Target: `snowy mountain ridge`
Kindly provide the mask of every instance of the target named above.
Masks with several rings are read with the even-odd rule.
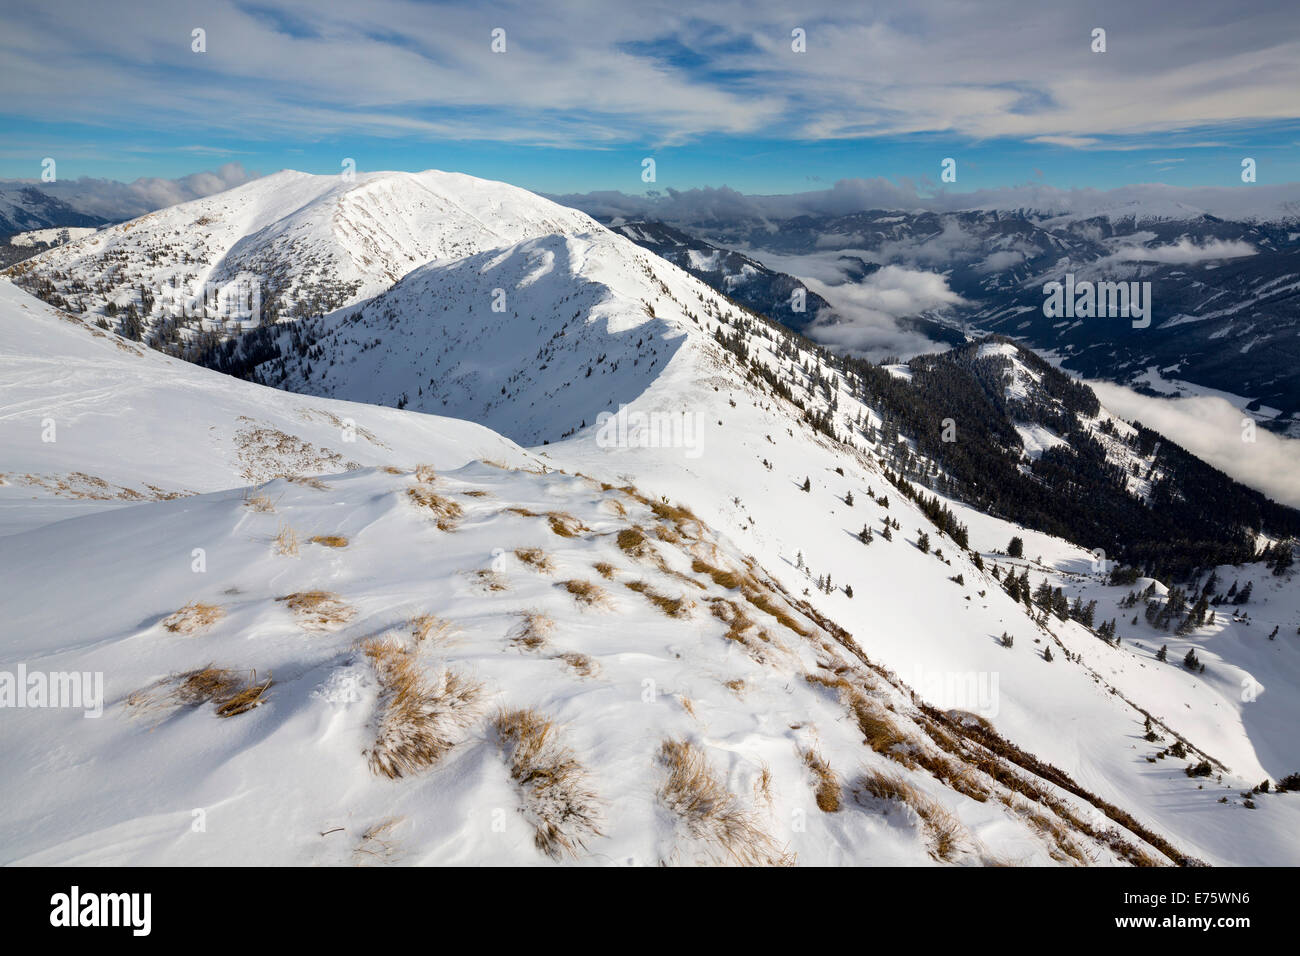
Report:
[[[260,809],[228,819],[245,851],[296,861],[488,859],[543,863],[550,854],[592,862],[987,862],[1287,862],[1298,858],[1295,798],[1275,794],[1245,808],[1239,791],[1293,772],[1285,733],[1300,684],[1292,642],[1256,647],[1245,628],[1223,617],[1167,639],[1174,661],[1155,658],[1156,628],[1122,625],[1120,646],[1098,637],[1097,624],[1118,615],[1129,588],[1108,584],[1089,551],[921,491],[933,462],[886,442],[885,423],[827,354],[730,303],[693,277],[606,230],[574,220],[571,233],[546,233],[415,268],[388,289],[330,314],[260,331],[257,377],[300,393],[274,391],[172,361],[16,291],[5,308],[34,314],[14,353],[59,353],[52,331],[81,337],[103,374],[62,382],[29,375],[8,406],[36,470],[56,452],[37,443],[42,417],[119,400],[117,356],[155,370],[154,398],[139,405],[143,438],[57,445],[61,472],[166,469],[150,424],[191,387],[226,393],[222,407],[191,406],[189,435],[231,427],[222,417],[257,398],[274,424],[306,404],[343,417],[359,400],[406,407],[372,410],[397,461],[372,448],[364,469],[305,483],[217,475],[202,496],[136,506],[96,501],[83,518],[27,527],[5,568],[19,596],[3,640],[5,666],[35,657],[53,670],[100,668],[116,679],[102,756],[78,728],[30,710],[0,744],[28,786],[46,735],[69,739],[76,755],[61,778],[57,841],[22,843],[22,860],[225,860],[225,844],[178,844],[168,807],[251,805]],[[112,778],[117,800],[82,822],[76,775],[98,759],[131,760],[146,723],[169,755],[163,792],[144,792],[130,772]],[[1044,613],[1010,584],[1011,572],[1099,602],[1094,624]],[[563,793],[528,791],[525,742],[583,766]],[[77,540],[76,585],[100,612],[76,628],[46,587]],[[600,428],[599,414],[622,410],[645,423],[692,415],[692,445]],[[463,437],[447,444],[499,463],[418,465],[429,433]],[[1223,572],[1259,577],[1260,619],[1286,622],[1295,604],[1254,567]],[[8,833],[31,833],[41,794],[12,792]],[[735,813],[706,821],[681,813],[701,786]],[[528,825],[497,830],[471,807],[515,809]],[[412,715],[388,707],[417,686],[428,707]],[[398,746],[411,723],[423,733],[414,765]],[[1180,644],[1198,650],[1206,672],[1177,666]],[[210,542],[207,578],[190,569],[198,541]],[[125,601],[134,567],[156,586]],[[192,754],[219,753],[221,772],[205,772]],[[348,835],[342,851],[321,844],[337,825]],[[396,451],[405,420],[426,424]],[[1021,558],[1001,553],[1012,536],[1025,541]],[[468,418],[480,426],[414,414],[415,410]],[[275,766],[276,793],[257,790]],[[1263,689],[1243,700],[1244,679]]]

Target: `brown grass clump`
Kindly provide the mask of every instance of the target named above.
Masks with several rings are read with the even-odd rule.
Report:
[[[425,673],[412,655],[396,642],[373,639],[362,645],[380,683],[378,726],[375,742],[366,755],[373,773],[393,779],[419,772],[434,764],[454,746],[477,717],[481,685],[445,669],[431,675]]]
[[[863,742],[874,751],[906,764],[910,764],[910,760],[905,753],[898,751],[899,746],[908,743],[907,738],[892,719],[880,711],[860,694],[853,694],[849,703],[858,726],[864,738]]]
[[[960,853],[970,849],[968,834],[964,827],[952,813],[899,776],[874,770],[863,771],[853,789],[866,792],[874,797],[910,806],[924,824],[931,843],[931,854],[942,861],[950,861]]]
[[[450,498],[438,494],[426,487],[421,485],[407,489],[407,496],[419,506],[433,513],[436,525],[440,530],[449,532],[455,530],[458,520],[463,514],[463,510],[459,504]]]
[[[453,627],[451,623],[431,614],[415,616],[408,622],[412,633],[417,642],[429,641],[431,643],[447,636],[452,631]]]
[[[742,589],[743,596],[753,607],[770,615],[785,627],[797,635],[804,637],[811,637],[811,632],[797,621],[786,607],[768,592],[751,584]]]
[[[562,660],[580,677],[592,677],[596,673],[597,667],[594,661],[587,655],[576,652],[566,652],[557,656]]]
[[[738,589],[744,581],[743,576],[733,571],[724,571],[696,557],[692,562],[692,570],[696,573],[707,574],[716,585],[725,589]]]
[[[743,679],[732,679],[722,684],[739,697],[743,697],[747,685]]]
[[[328,486],[317,477],[309,476],[296,475],[292,476],[287,476],[286,480],[290,482],[312,488],[316,490],[327,490]]]
[[[515,557],[523,563],[542,573],[551,573],[554,569],[554,564],[550,557],[540,548],[521,548],[514,551]]]
[[[616,571],[615,565],[605,562],[596,562],[593,566],[596,571],[604,578],[608,580],[612,579]]]
[[[281,522],[274,541],[274,548],[276,553],[283,556],[297,556],[299,552],[299,543],[297,534],[292,527],[285,522]]]
[[[481,569],[469,573],[471,578],[483,592],[501,592],[509,589],[508,583],[503,575],[491,569]]]
[[[695,604],[683,596],[671,597],[655,591],[645,581],[634,581],[624,584],[627,588],[641,594],[668,617],[680,619],[688,617]]]
[[[490,493],[485,490],[474,489],[466,491],[463,494],[468,497],[478,498],[483,497],[489,497]]]
[[[551,531],[559,536],[569,538],[577,537],[580,533],[589,530],[576,518],[564,512],[548,512],[546,516]]]
[[[894,801],[914,806],[919,800],[919,792],[899,774],[891,774],[875,770],[865,770],[854,784],[854,791],[865,791],[877,799]]]
[[[702,531],[703,526],[699,519],[687,507],[680,505],[671,505],[662,500],[657,502],[648,502],[650,508],[659,520],[671,523],[679,533],[691,538],[698,538]]]
[[[284,603],[298,616],[303,626],[309,629],[320,629],[331,625],[348,623],[355,615],[355,609],[344,603],[338,595],[332,592],[317,590],[296,592],[275,599]]]
[[[273,682],[270,677],[260,683],[254,670],[247,681],[234,671],[209,665],[204,667],[167,678],[147,689],[134,692],[127,698],[128,706],[150,709],[156,707],[180,706],[193,707],[212,702],[218,717],[227,718],[248,712],[265,702],[264,695]]]
[[[567,855],[576,858],[588,838],[602,835],[600,829],[601,807],[586,770],[571,750],[560,741],[554,724],[535,710],[501,711],[493,721],[511,777],[520,790],[524,813],[534,828],[534,841],[537,848],[555,860]]]
[[[579,605],[586,607],[601,607],[608,606],[610,602],[608,594],[604,589],[590,581],[575,579],[563,582],[563,586],[568,593],[572,595]]]
[[[243,499],[243,505],[258,513],[273,513],[275,509],[274,503],[270,497],[264,493],[251,494],[246,490]]]
[[[416,466],[414,472],[414,476],[417,481],[423,483],[433,483],[437,478],[437,474],[435,469],[432,465],[426,464],[421,464]]]
[[[823,757],[816,750],[808,750],[803,755],[804,764],[813,772],[816,782],[815,797],[818,808],[824,812],[830,813],[837,812],[841,805],[841,786],[839,780]]]
[[[348,539],[344,536],[340,535],[319,535],[309,538],[310,542],[324,546],[334,548],[341,548],[346,547],[349,543]]]
[[[711,613],[728,625],[729,629],[724,636],[728,639],[741,643],[747,643],[746,635],[748,631],[754,627],[754,622],[739,605],[725,599],[720,598],[709,601]]]
[[[626,553],[633,557],[643,557],[651,551],[650,546],[642,529],[634,526],[620,531],[616,537],[617,546]]]
[[[742,806],[738,798],[727,789],[701,751],[688,741],[667,739],[662,742],[659,758],[669,775],[657,794],[664,805],[683,821],[691,835],[708,846],[715,862],[743,865],[791,865],[794,857],[778,847],[772,837],[759,826],[753,814]]]
[[[932,854],[940,860],[951,862],[955,856],[970,849],[967,830],[952,813],[932,800],[925,800],[916,809],[926,824],[932,843]]]
[[[191,602],[162,621],[163,627],[170,632],[188,635],[210,626],[223,617],[225,612],[219,606],[198,602]]]
[[[544,647],[555,626],[554,620],[544,613],[533,611],[527,611],[520,614],[521,620],[512,631],[510,637],[512,645],[529,651],[538,651]]]
[[[392,475],[402,475],[406,473],[400,468],[391,465],[389,466],[384,466],[380,469],[386,473]]]

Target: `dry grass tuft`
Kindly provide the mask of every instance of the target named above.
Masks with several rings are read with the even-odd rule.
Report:
[[[363,832],[360,843],[354,851],[358,865],[364,865],[372,860],[390,863],[398,854],[398,844],[392,837],[392,832],[404,817],[388,817],[369,827]]]
[[[589,530],[581,521],[569,514],[562,512],[548,512],[546,516],[551,531],[560,537],[571,538],[577,537],[581,533]]]
[[[571,750],[560,741],[554,724],[535,710],[501,711],[493,721],[512,779],[520,789],[525,814],[534,828],[534,841],[538,849],[556,860],[566,855],[576,858],[588,838],[602,835],[600,829],[601,807],[586,770]]]
[[[554,620],[546,614],[536,611],[520,612],[520,621],[510,633],[511,645],[530,651],[537,651],[545,647],[555,625]]]
[[[199,602],[191,602],[162,621],[163,627],[169,632],[185,634],[192,634],[213,624],[224,616],[224,610],[218,606]]]
[[[876,770],[866,770],[858,777],[853,789],[857,791],[864,791],[877,799],[890,800],[914,806],[919,800],[919,792],[899,774],[891,774]]]
[[[931,843],[931,853],[939,860],[950,861],[959,854],[970,849],[971,845],[966,829],[950,811],[913,786],[900,776],[875,770],[865,770],[854,785],[854,791],[863,791],[878,799],[896,802],[911,807],[923,823]]]
[[[660,744],[660,762],[668,770],[668,778],[658,792],[659,799],[685,823],[692,836],[708,845],[717,862],[729,862],[741,865],[791,865],[794,857],[778,847],[772,837],[759,826],[753,814],[742,806],[738,798],[729,791],[698,748],[688,741],[667,739]]]
[[[933,855],[941,860],[951,862],[957,855],[970,849],[970,844],[966,829],[952,813],[932,800],[923,800],[921,805],[915,808],[925,822],[931,838]]]
[[[491,497],[490,492],[485,490],[475,489],[463,492],[464,495],[468,497],[478,498],[485,497]]]
[[[227,718],[248,712],[265,702],[265,693],[273,683],[270,676],[260,683],[254,670],[247,681],[237,672],[209,665],[204,667],[167,678],[144,690],[133,692],[126,700],[128,706],[145,709],[173,706],[195,707],[208,702],[215,704],[217,717]]]
[[[454,627],[451,623],[431,614],[415,616],[409,622],[409,626],[416,641],[421,642],[427,641],[432,642],[443,639],[451,633]]]
[[[274,503],[270,497],[264,493],[260,493],[253,494],[246,490],[243,499],[243,504],[255,512],[262,513],[273,513],[275,509]]]
[[[402,475],[406,473],[402,469],[391,465],[389,466],[384,466],[380,469],[386,473],[392,475]]]
[[[627,588],[641,594],[667,616],[679,619],[688,617],[695,604],[683,596],[671,597],[655,591],[645,581],[634,581],[624,584]]]
[[[299,543],[296,531],[286,522],[281,522],[274,541],[274,549],[276,554],[284,556],[299,556]]]
[[[659,520],[670,523],[675,527],[676,531],[690,538],[697,538],[701,535],[703,528],[702,522],[687,507],[680,505],[671,505],[662,500],[657,502],[648,502],[650,508]]]
[[[808,750],[803,755],[804,762],[813,773],[816,779],[815,797],[818,808],[824,812],[830,813],[837,812],[841,805],[841,786],[838,779],[824,758],[814,750]]]
[[[616,537],[617,546],[624,552],[633,557],[644,557],[652,551],[650,546],[642,529],[634,526],[620,531]]]
[[[333,548],[341,548],[346,547],[349,543],[348,539],[344,536],[338,535],[317,535],[309,539],[311,543]]]
[[[863,742],[874,751],[905,763],[911,763],[905,754],[896,749],[907,743],[907,738],[892,719],[882,712],[865,697],[855,692],[850,695],[849,704],[863,737]]]
[[[328,490],[328,486],[317,477],[296,475],[294,476],[289,476],[285,479],[293,483],[312,488],[316,490]]]
[[[417,773],[434,764],[454,746],[477,717],[481,685],[445,669],[431,675],[424,672],[412,655],[397,642],[373,639],[362,645],[380,683],[378,727],[375,743],[367,753],[369,766],[374,773],[393,779]]]
[[[485,593],[505,591],[509,589],[508,583],[503,575],[491,569],[480,569],[469,573],[472,581]]]
[[[738,589],[745,580],[743,576],[733,571],[726,571],[712,565],[696,557],[692,562],[692,570],[697,574],[702,573],[708,575],[716,585],[725,589]]]
[[[598,585],[587,580],[573,579],[563,582],[563,586],[568,593],[572,595],[579,605],[586,607],[607,607],[611,603],[608,593]]]
[[[554,564],[550,557],[540,548],[521,548],[515,550],[514,554],[517,559],[541,573],[551,573],[554,569]]]
[[[557,656],[562,660],[579,676],[585,678],[594,676],[597,671],[597,664],[587,655],[576,652],[566,652]]]
[[[432,465],[426,464],[421,464],[416,466],[414,472],[414,476],[417,481],[423,483],[433,483],[437,478],[437,474],[435,469]]]
[[[612,580],[617,569],[612,564],[605,562],[596,562],[593,566],[596,571],[604,578],[608,580]]]
[[[756,800],[761,800],[770,806],[773,802],[772,785],[772,776],[770,767],[764,762],[760,767],[760,771],[754,783],[753,788]]]
[[[742,590],[744,597],[753,607],[770,615],[785,627],[797,635],[804,637],[811,637],[811,632],[794,618],[787,606],[767,591],[755,585],[751,582],[745,582],[746,586]]]
[[[746,634],[755,626],[753,621],[740,606],[733,602],[722,598],[709,600],[711,613],[728,625],[728,630],[724,636],[729,639],[743,644],[747,642]]]
[[[407,496],[419,506],[433,513],[436,525],[440,530],[448,532],[455,530],[458,520],[463,514],[463,510],[459,504],[450,498],[438,494],[421,485],[407,489]]]
[[[345,624],[355,616],[355,609],[344,603],[338,595],[332,592],[318,590],[295,592],[275,599],[284,603],[297,614],[303,626],[309,629],[318,629],[337,624]]]

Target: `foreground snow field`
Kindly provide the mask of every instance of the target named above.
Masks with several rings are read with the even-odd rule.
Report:
[[[1183,637],[1160,636],[1116,605],[1130,591],[1101,584],[1088,551],[948,502],[971,536],[969,552],[943,533],[885,476],[885,450],[843,423],[879,420],[824,370],[816,352],[745,316],[694,278],[601,228],[577,222],[566,234],[535,236],[421,266],[375,298],[304,324],[328,359],[293,354],[262,373],[294,391],[272,390],[167,358],[0,284],[0,434],[5,440],[0,671],[102,673],[103,716],[72,709],[7,709],[0,725],[0,857],[7,862],[785,863],[818,864],[1144,863],[1293,864],[1300,862],[1300,795],[1242,792],[1300,769],[1291,740],[1299,681],[1294,580],[1256,567],[1218,570],[1222,580],[1256,580],[1249,628],[1222,618]],[[1001,585],[1011,567],[1098,603],[1097,621],[1119,618],[1119,648],[1076,621],[1036,620]],[[852,444],[832,440],[809,419],[824,411]],[[1014,534],[1025,539],[1024,559],[998,554]],[[1208,667],[1200,674],[1178,663],[1192,646]]]

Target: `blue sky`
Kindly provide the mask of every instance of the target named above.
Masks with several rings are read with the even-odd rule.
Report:
[[[332,174],[350,157],[360,170],[450,168],[548,193],[727,186],[752,194],[825,189],[840,179],[881,177],[927,191],[938,188],[941,160],[957,159],[955,192],[1034,183],[1066,188],[1157,182],[1186,186],[1240,186],[1241,159],[1253,157],[1260,183],[1300,182],[1300,16],[1293,4],[1093,3],[1076,9],[1006,0],[975,4],[936,0],[899,4],[721,2],[697,5],[469,4],[387,0],[362,4],[140,0],[111,4],[50,1],[7,10],[0,50],[0,178],[39,178],[43,158],[56,158],[59,179],[176,177],[232,163],[263,174],[285,167]],[[656,183],[641,181],[642,158],[656,159]],[[1106,29],[1106,52],[1092,50],[1097,27]],[[493,30],[504,30],[505,50],[493,52]],[[204,29],[204,51],[193,50],[195,29]],[[794,30],[803,30],[805,51],[795,51]]]

